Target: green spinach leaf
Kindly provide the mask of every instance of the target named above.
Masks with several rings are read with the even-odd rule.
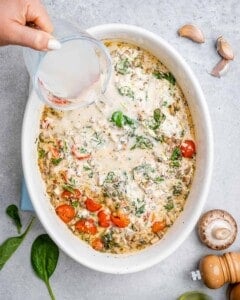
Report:
[[[132,150],[136,148],[145,149],[151,149],[153,148],[153,144],[149,138],[142,136],[136,136],[136,141],[134,145],[129,149]]]
[[[128,58],[124,58],[126,59],[121,59],[115,66],[115,70],[119,73],[123,75],[127,74],[128,73],[129,73],[130,62],[129,62]]]
[[[154,71],[153,74],[154,77],[158,79],[164,79],[168,81],[173,85],[175,85],[176,84],[176,80],[174,76],[170,72],[166,73],[157,71]]]
[[[29,231],[32,225],[34,218],[32,218],[24,233],[22,235],[15,237],[8,238],[4,243],[0,245],[0,270],[2,269],[5,264],[10,258],[17,249],[21,244]]]
[[[32,245],[31,252],[31,263],[34,270],[38,277],[44,281],[47,287],[50,296],[52,300],[56,299],[55,298],[50,285],[49,280],[49,279],[54,272],[57,265],[59,254],[59,250],[57,246],[47,234],[42,234],[36,238]]]
[[[17,228],[18,233],[20,234],[22,226],[21,221],[18,210],[18,207],[16,205],[12,204],[13,205],[9,205],[6,210],[7,215],[13,220]]]
[[[119,87],[118,90],[119,94],[123,96],[126,96],[132,99],[134,99],[134,93],[130,87],[126,86],[121,86],[123,87]]]
[[[57,166],[63,159],[64,158],[52,158],[51,161],[53,165]]]
[[[116,111],[112,114],[111,121],[111,122],[115,123],[116,126],[120,128],[121,128],[125,125],[132,125],[134,124],[134,120],[133,120],[127,116],[125,115],[120,111]]]

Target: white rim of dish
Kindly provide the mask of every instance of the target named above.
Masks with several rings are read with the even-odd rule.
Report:
[[[204,185],[199,198],[202,199],[195,206],[196,210],[188,220],[185,228],[181,235],[177,236],[175,242],[167,250],[136,266],[119,270],[110,266],[97,267],[89,261],[81,260],[70,252],[69,251],[61,240],[56,238],[53,231],[49,227],[45,219],[41,217],[40,213],[36,208],[36,204],[38,200],[32,186],[28,183],[27,179],[30,175],[27,170],[28,158],[25,154],[24,148],[26,147],[25,141],[27,138],[27,118],[31,105],[30,101],[28,101],[25,110],[23,121],[21,146],[23,171],[27,187],[35,212],[46,231],[54,241],[66,254],[79,263],[91,269],[105,273],[118,274],[124,274],[137,272],[152,267],[173,253],[186,239],[192,231],[199,218],[206,201],[211,181],[213,166],[213,136],[210,115],[204,95],[200,85],[195,75],[189,66],[183,58],[171,45],[158,35],[151,32],[140,27],[126,24],[110,23],[88,28],[87,32],[93,35],[101,35],[106,31],[113,31],[116,33],[136,33],[141,35],[141,38],[150,38],[157,44],[164,48],[173,56],[177,59],[179,65],[191,79],[192,84],[198,95],[201,100],[199,103],[204,114],[205,119],[203,121],[208,129],[206,136],[206,143],[208,146],[208,151],[206,159],[205,184]]]

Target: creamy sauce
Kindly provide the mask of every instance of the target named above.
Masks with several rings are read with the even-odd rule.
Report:
[[[181,150],[185,140],[194,142],[194,131],[187,103],[174,77],[159,60],[146,51],[130,44],[111,41],[105,42],[111,54],[113,65],[113,77],[104,99],[100,97],[94,104],[79,110],[61,112],[45,107],[42,115],[38,147],[39,165],[51,202],[60,218],[64,220],[72,231],[98,251],[117,253],[124,253],[139,250],[159,241],[172,225],[183,209],[188,195],[195,167],[195,155],[186,158]],[[72,215],[68,220],[63,218],[59,208],[62,204],[70,206]],[[105,212],[108,226],[101,226],[100,211]],[[98,205],[93,212],[88,206],[89,199]]]

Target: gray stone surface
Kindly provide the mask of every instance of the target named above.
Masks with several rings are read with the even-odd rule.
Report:
[[[177,1],[173,0],[164,1],[150,0],[125,0],[121,1],[93,0],[84,1],[70,0],[44,0],[48,10],[52,16],[61,16],[77,22],[83,28],[108,22],[117,22],[133,24],[143,27],[160,35],[173,45],[187,61],[198,77],[206,97],[212,119],[215,143],[215,159],[212,183],[205,210],[216,208],[226,209],[236,217],[240,226],[239,198],[240,192],[239,176],[240,162],[240,120],[239,116],[240,110],[239,88],[240,84],[240,70],[239,66],[240,46],[239,32],[240,2],[236,0],[221,1],[213,0],[196,0],[192,1],[182,0]],[[95,272],[80,265],[61,252],[58,266],[51,280],[52,286],[57,298],[62,300],[79,299],[138,299],[175,300],[182,292],[190,290],[200,290],[207,293],[217,300],[225,300],[225,288],[214,291],[207,289],[199,282],[192,282],[189,276],[189,272],[197,267],[197,263],[202,256],[212,252],[200,244],[194,231],[189,237],[178,250],[163,262],[147,270],[134,274],[117,276]],[[1,47],[0,52],[0,163],[0,242],[11,235],[16,233],[14,228],[4,212],[7,205],[11,203],[18,204],[19,200],[22,175],[20,151],[21,126],[24,109],[28,95],[28,77],[23,61],[20,47]],[[0,300],[21,300],[26,299],[41,300],[49,298],[45,286],[33,273],[30,263],[30,249],[32,241],[36,236],[44,231],[38,220],[24,243],[0,272]],[[235,61],[231,63],[229,72],[223,79],[212,78],[208,73],[219,59],[214,47],[215,39],[220,35],[224,35],[231,43],[235,51],[236,57]],[[179,38],[176,33],[177,29],[186,22],[192,22],[199,25],[206,34],[206,43],[202,45],[195,44],[188,40]],[[31,214],[22,212],[23,223],[26,224]],[[230,250],[239,251],[239,237]]]

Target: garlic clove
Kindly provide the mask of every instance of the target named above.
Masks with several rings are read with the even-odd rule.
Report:
[[[223,76],[225,74],[226,74],[229,68],[229,61],[225,59],[221,59],[212,70],[211,73],[211,75],[215,77],[219,77],[219,78]]]
[[[195,25],[189,24],[185,24],[187,25],[182,26],[178,31],[179,36],[188,38],[197,43],[204,43],[205,41],[204,35],[203,34],[201,30]]]
[[[217,39],[217,50],[220,56],[227,60],[233,60],[234,58],[234,54],[232,49],[229,43],[221,36]]]

